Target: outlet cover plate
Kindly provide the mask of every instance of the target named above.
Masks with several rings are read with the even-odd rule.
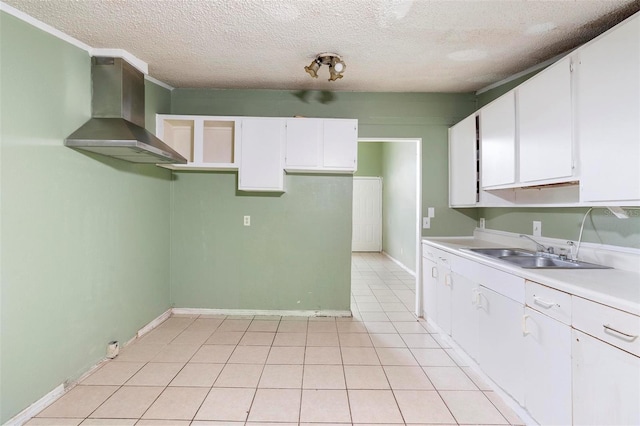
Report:
[[[533,236],[541,237],[542,235],[542,226],[541,221],[533,221]]]
[[[430,229],[430,219],[432,218],[427,217],[423,217],[423,221],[422,225],[423,229]]]

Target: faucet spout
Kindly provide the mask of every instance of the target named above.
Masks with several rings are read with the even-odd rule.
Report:
[[[536,244],[536,250],[539,251],[549,253],[553,253],[553,247],[547,247],[527,235],[522,234],[518,235],[522,238],[525,238],[531,241]]]

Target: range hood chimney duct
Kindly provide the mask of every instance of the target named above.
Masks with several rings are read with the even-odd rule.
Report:
[[[108,57],[91,57],[92,95],[92,118],[77,130],[65,139],[65,145],[75,149],[88,151],[136,163],[173,163],[186,164],[187,160],[158,138],[144,128],[145,123],[144,78],[143,74],[123,59]]]

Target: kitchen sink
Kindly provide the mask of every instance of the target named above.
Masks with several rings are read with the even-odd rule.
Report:
[[[559,258],[535,255],[533,256],[523,256],[515,255],[513,256],[505,256],[498,258],[504,261],[514,264],[523,268],[532,269],[583,269],[612,269],[609,267],[586,262],[566,260]]]
[[[501,257],[510,256],[534,256],[535,253],[524,249],[506,248],[471,248],[467,250],[475,253],[497,258]]]
[[[515,248],[470,248],[465,250],[474,253],[504,261],[528,269],[611,269],[610,267],[579,261],[572,261],[553,254],[542,254],[523,249]]]

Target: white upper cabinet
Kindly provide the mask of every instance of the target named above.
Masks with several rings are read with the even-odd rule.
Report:
[[[242,119],[242,139],[240,151],[240,161],[238,179],[238,189],[245,191],[284,191],[284,180],[283,157],[285,134],[285,123],[283,119],[260,118],[252,118],[250,119]]]
[[[513,90],[497,99],[480,110],[480,140],[481,162],[481,184],[483,188],[515,184],[516,174],[515,153],[516,139],[515,100]]]
[[[286,145],[285,168],[298,169],[304,169],[317,168],[319,165],[319,159],[322,154],[323,124],[323,120],[319,119],[294,118],[286,120]]]
[[[319,119],[295,118],[286,120],[286,152],[285,169],[289,172],[351,173],[356,170],[357,162],[357,120],[347,119]]]
[[[477,155],[477,141],[476,118],[475,113],[449,129],[449,203],[451,207],[464,207],[475,206],[477,199],[477,184],[478,180],[477,169],[478,162]]]
[[[572,101],[571,90],[571,58],[567,57],[520,85],[517,89],[519,168],[519,182],[525,185],[569,181],[573,179]]]
[[[342,169],[351,171],[355,171],[357,167],[357,120],[326,119],[323,123],[324,134],[323,137],[323,167],[330,169]]]
[[[581,202],[619,202],[618,205],[625,205],[625,201],[640,202],[640,15],[636,15],[579,50],[579,63],[576,71],[577,85],[577,130],[580,143],[581,175]]]

